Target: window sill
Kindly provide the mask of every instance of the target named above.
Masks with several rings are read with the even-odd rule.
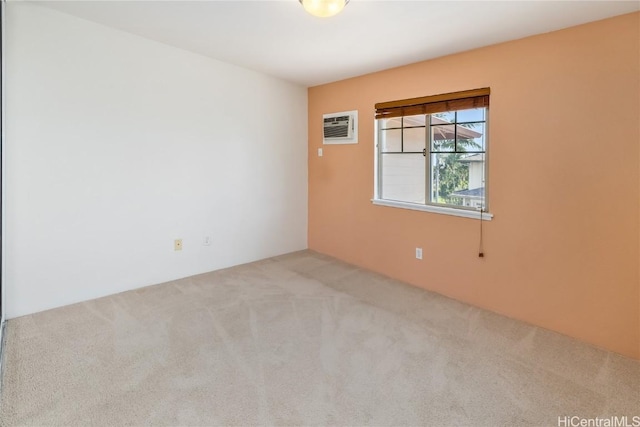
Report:
[[[421,205],[412,203],[378,199],[371,199],[372,203],[375,205],[391,207],[428,212],[447,215],[476,219],[480,219],[481,215],[480,211],[453,208],[449,207],[429,205]],[[493,217],[492,213],[482,212],[482,220],[491,221]]]

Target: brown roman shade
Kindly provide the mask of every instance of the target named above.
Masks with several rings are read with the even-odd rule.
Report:
[[[448,111],[454,111],[477,108],[487,107],[489,103],[490,88],[477,89],[423,97],[413,98],[395,101],[384,102],[375,104],[376,112],[376,119],[380,119],[425,114],[430,114]]]

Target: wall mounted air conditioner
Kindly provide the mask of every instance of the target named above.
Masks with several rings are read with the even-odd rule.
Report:
[[[354,144],[358,142],[358,110],[350,111],[326,114],[323,115],[323,144]]]

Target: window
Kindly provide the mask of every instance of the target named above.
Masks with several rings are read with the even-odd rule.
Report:
[[[406,207],[440,207],[468,211],[487,210],[486,187],[487,140],[486,136],[489,99],[489,88],[376,104],[377,144],[377,178],[374,202],[398,202]]]

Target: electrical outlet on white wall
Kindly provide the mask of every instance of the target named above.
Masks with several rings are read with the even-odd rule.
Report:
[[[203,239],[203,245],[206,246],[210,246],[211,244],[211,237],[209,236],[204,236]]]

